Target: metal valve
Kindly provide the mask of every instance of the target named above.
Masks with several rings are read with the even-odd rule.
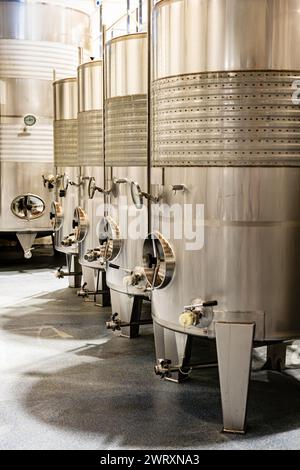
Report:
[[[75,235],[76,234],[72,233],[71,234],[67,236],[61,241],[61,245],[65,247],[69,247],[73,245],[76,241],[75,239]]]
[[[143,191],[138,183],[132,180],[131,185],[131,194],[132,200],[134,204],[137,209],[142,209],[143,205],[143,200],[144,198],[153,203],[157,204],[161,200],[161,196],[156,197],[149,193]]]
[[[170,368],[171,364],[171,360],[165,359],[159,359],[158,358],[157,363],[154,367],[155,374],[160,376],[162,379],[166,378],[171,377],[171,372]]]
[[[58,177],[51,174],[47,175],[42,175],[43,183],[44,187],[48,186],[49,191],[50,190],[53,189],[55,185],[57,182]]]
[[[89,291],[87,287],[87,283],[85,282],[81,287],[81,288],[78,292],[77,290],[77,295],[78,297],[87,298],[89,297]]]
[[[114,313],[111,317],[111,320],[106,322],[106,325],[107,329],[111,329],[113,331],[120,331],[121,329],[121,320],[116,317],[118,317],[118,313]]]
[[[32,257],[32,250],[34,248],[29,249],[25,251],[24,252],[24,258],[27,259],[31,259]]]
[[[218,302],[214,300],[210,301],[204,301],[201,299],[194,299],[191,304],[184,307],[184,312],[180,315],[179,319],[179,323],[184,327],[197,326],[201,328],[205,328],[209,326],[213,320],[214,314],[213,307],[218,305]]]
[[[105,195],[107,192],[106,190],[96,185],[96,181],[94,177],[90,177],[89,180],[88,189],[88,193],[89,199],[93,199],[95,195],[96,191],[97,191]]]
[[[184,310],[187,311],[194,311],[204,307],[213,307],[218,305],[218,302],[214,300],[215,301],[205,301],[197,303],[193,303],[190,305],[184,307]]]
[[[63,270],[61,266],[60,268],[58,268],[55,272],[55,277],[59,279],[63,279],[64,278],[66,274]]]
[[[98,260],[100,258],[101,254],[101,253],[100,249],[96,249],[98,248],[94,249],[89,249],[84,256],[84,259],[89,262],[93,262]]]
[[[147,277],[146,277],[144,268],[142,267],[136,266],[128,275],[124,277],[123,282],[123,283],[126,287],[130,286],[146,291],[149,286],[149,283]]]
[[[71,276],[82,275],[82,272],[74,272],[68,271],[70,272],[66,272],[61,268],[63,267],[59,267],[55,272],[55,277],[59,279],[63,279],[65,277]]]
[[[83,178],[79,178],[79,182],[77,183],[74,181],[70,181],[67,183],[71,186],[80,187],[82,186],[84,182],[83,183]]]

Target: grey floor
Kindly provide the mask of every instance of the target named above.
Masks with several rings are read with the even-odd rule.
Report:
[[[179,385],[163,382],[153,374],[154,348],[151,328],[144,329],[141,337],[135,340],[124,339],[106,330],[104,324],[110,313],[108,309],[102,309],[78,299],[74,290],[68,289],[66,280],[56,280],[52,269],[14,263],[0,269],[0,449],[92,449],[159,448],[180,449],[184,448],[207,449],[300,449],[300,372],[295,366],[300,362],[298,349],[290,350],[289,359],[292,366],[285,374],[258,372],[252,373],[248,417],[249,428],[246,437],[221,434],[221,412],[217,370],[195,372],[189,382]]]

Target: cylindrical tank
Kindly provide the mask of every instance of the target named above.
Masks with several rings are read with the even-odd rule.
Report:
[[[186,353],[186,336],[217,337],[219,356],[223,344],[217,333],[233,327],[239,329],[241,325],[255,325],[254,339],[258,341],[280,341],[300,337],[300,315],[298,297],[300,250],[300,165],[299,102],[295,101],[295,82],[300,76],[300,57],[294,45],[300,40],[300,0],[294,0],[162,0],[156,4],[153,15],[153,76],[152,91],[153,117],[152,166],[164,168],[161,205],[153,205],[152,235],[144,246],[144,257],[150,280],[155,276],[152,306],[155,329],[157,357],[169,359],[175,364],[182,364]],[[223,412],[226,407],[224,396],[224,369],[219,357]],[[235,357],[243,358],[244,349],[241,343]],[[218,305],[212,309],[213,302],[206,307],[204,302],[218,300]],[[231,376],[227,383],[234,382],[235,377]],[[236,344],[232,334],[232,345]]]
[[[109,258],[107,266],[107,283],[111,290],[111,299],[113,312],[118,314],[118,321],[130,322],[136,305],[142,306],[141,300],[144,295],[138,287],[134,286],[130,274],[139,263],[142,255],[143,233],[147,233],[147,211],[145,206],[142,210],[136,210],[132,203],[130,185],[132,181],[137,182],[143,190],[147,191],[147,66],[148,55],[147,33],[137,33],[121,36],[110,40],[106,45],[106,89],[105,112],[105,163],[108,189],[114,188],[108,199],[108,217],[107,226],[110,233],[116,232],[123,241],[117,240],[113,241],[119,248]],[[136,326],[126,331],[132,336],[138,328]],[[134,221],[138,217],[141,223],[134,227]]]
[[[106,286],[104,269],[99,258],[99,222],[104,214],[104,195],[99,191],[90,189],[96,187],[104,191],[103,122],[103,60],[94,60],[82,64],[78,68],[78,157],[82,172],[82,179],[81,198],[74,214],[74,225],[79,224],[76,231],[79,244],[79,259],[83,272],[83,279],[85,287],[82,294],[94,294],[101,291],[107,291],[102,296],[100,302],[103,306],[109,304],[109,294]]]
[[[78,76],[79,92],[78,99],[79,103],[78,122],[78,155],[84,178],[84,183],[80,205],[85,212],[88,220],[88,228],[83,238],[80,242],[80,263],[89,267],[100,268],[99,259],[93,255],[92,251],[99,246],[99,239],[97,235],[97,226],[99,222],[99,218],[104,215],[104,203],[103,194],[95,192],[92,199],[89,196],[89,185],[91,177],[98,187],[104,188],[104,169],[103,146],[103,64],[102,60],[97,60],[82,64],[78,69]]]
[[[79,203],[79,195],[81,183],[80,167],[78,161],[78,126],[77,122],[78,102],[77,77],[69,77],[64,79],[58,80],[53,83],[54,108],[54,159],[56,179],[56,197],[51,206],[50,217],[51,224],[55,234],[55,246],[57,250],[66,254],[67,258],[67,264],[70,270],[74,273],[76,263],[78,256],[78,245],[72,224],[74,211]],[[76,286],[80,285],[80,276],[69,276],[70,286]]]
[[[49,190],[53,187],[53,115],[52,84],[54,69],[58,79],[75,73],[78,63],[78,45],[87,50],[91,49],[90,16],[82,11],[61,5],[57,2],[19,1],[6,1],[0,0],[0,73],[1,95],[1,121],[0,125],[1,141],[0,160],[1,170],[0,232],[17,233],[24,250],[30,256],[31,244],[36,234],[50,233],[51,229],[49,218],[50,206],[53,196]],[[42,173],[45,177],[43,186]]]

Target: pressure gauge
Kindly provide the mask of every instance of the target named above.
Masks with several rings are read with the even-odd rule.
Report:
[[[24,124],[29,127],[31,127],[36,124],[36,117],[33,115],[26,115],[24,118]]]

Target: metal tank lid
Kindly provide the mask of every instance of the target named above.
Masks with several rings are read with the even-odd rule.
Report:
[[[91,15],[95,8],[94,0],[84,0],[84,2],[81,0],[0,0],[0,3],[6,3],[11,2],[23,4],[46,4],[70,9],[84,13],[88,15]]]
[[[166,3],[168,3],[177,1],[179,0],[156,0],[154,4],[154,8],[159,7],[163,4]]]
[[[77,77],[67,77],[62,79],[56,80],[54,81],[53,84],[54,85],[63,83],[68,82],[77,82]]]
[[[138,38],[147,37],[147,32],[138,32],[136,33],[132,33],[120,36],[113,38],[106,42],[106,46],[121,41],[123,41]]]
[[[78,70],[95,66],[98,66],[103,64],[103,60],[101,59],[95,59],[97,60],[92,60],[83,63],[78,66]]]

